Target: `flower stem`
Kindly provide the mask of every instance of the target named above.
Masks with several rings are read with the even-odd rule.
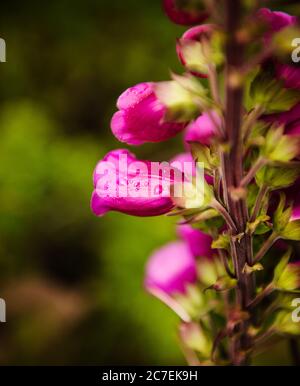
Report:
[[[271,294],[275,289],[272,283],[271,283],[260,292],[247,306],[248,309],[252,309],[253,308],[260,303],[263,299]]]
[[[279,236],[276,232],[273,232],[269,237],[264,243],[261,248],[256,255],[253,261],[253,265],[259,262],[265,255],[273,245],[280,237]]]
[[[215,199],[213,199],[211,203],[211,207],[217,210],[221,215],[224,219],[231,230],[237,231],[236,225],[235,224],[230,215],[224,207]]]
[[[254,222],[256,218],[261,210],[264,200],[269,191],[269,187],[265,185],[262,185],[260,188],[256,201],[254,205],[250,220],[250,222]]]
[[[254,178],[256,174],[261,168],[267,164],[267,160],[265,158],[261,157],[259,157],[248,172],[243,178],[241,181],[240,186],[242,187],[246,187],[251,181]]]
[[[244,235],[240,240],[235,237],[233,232],[231,239],[231,252],[238,283],[236,291],[236,300],[238,309],[245,310],[247,305],[251,300],[254,294],[254,274],[243,274],[243,269],[247,261],[251,259],[252,242],[250,237],[246,235],[246,227],[248,219],[248,211],[246,199],[242,197],[238,201],[233,199],[228,192],[232,189],[240,187],[244,172],[243,169],[243,143],[242,128],[243,97],[244,87],[242,80],[239,85],[231,81],[235,76],[239,72],[244,60],[244,46],[237,38],[237,32],[240,26],[242,9],[240,0],[224,0],[226,17],[225,28],[227,34],[226,55],[226,83],[225,98],[226,102],[225,111],[225,122],[226,140],[229,145],[229,152],[223,154],[224,159],[221,158],[221,163],[224,183],[222,188],[228,191],[224,193],[228,203],[228,211],[237,228],[236,234]],[[247,332],[250,323],[246,321],[241,324],[241,330],[239,336],[232,337],[234,347],[231,355],[233,364],[239,365],[248,363],[247,355],[242,355],[243,352],[248,352],[250,345],[250,339]]]

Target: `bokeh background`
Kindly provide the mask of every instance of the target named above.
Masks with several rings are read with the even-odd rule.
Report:
[[[7,323],[0,323],[0,364],[67,364],[134,364],[169,365],[186,363],[178,346],[176,331],[177,318],[161,303],[146,293],[143,288],[144,265],[149,255],[154,249],[175,238],[174,220],[167,217],[143,219],[112,213],[100,219],[93,216],[89,207],[93,169],[97,161],[108,151],[121,146],[111,134],[109,122],[114,111],[116,98],[126,88],[142,81],[155,81],[168,79],[170,70],[181,71],[175,52],[175,40],[184,30],[170,22],[162,12],[160,0],[55,0],[43,3],[31,0],[24,2],[12,1],[1,4],[0,21],[0,37],[5,39],[7,47],[7,63],[0,63],[0,295],[7,302]],[[167,160],[183,149],[179,137],[166,143],[144,145],[133,150],[142,158],[156,160]],[[272,360],[274,364],[289,363],[289,354],[285,347],[280,348]],[[261,363],[268,361],[265,356],[260,359]]]

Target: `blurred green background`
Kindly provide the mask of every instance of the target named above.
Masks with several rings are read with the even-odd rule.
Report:
[[[168,79],[170,69],[178,69],[174,40],[182,33],[182,28],[173,25],[162,13],[160,0],[98,0],[74,1],[58,0],[43,3],[31,0],[26,2],[11,1],[1,5],[0,22],[0,37],[5,39],[7,47],[7,63],[0,63],[0,185],[0,296],[7,302],[7,323],[0,323],[0,364],[175,364],[184,363],[176,338],[176,317],[161,303],[146,293],[143,288],[144,264],[152,250],[175,237],[172,220],[165,218],[143,219],[112,213],[101,219],[94,217],[89,208],[93,169],[99,159],[112,148],[123,147],[111,134],[110,121],[118,95],[128,87],[142,81]],[[167,159],[181,149],[177,139],[158,145],[146,145],[134,150],[141,157],[152,159]]]
[[[177,318],[166,307],[143,291],[144,265],[151,251],[175,237],[173,220],[166,217],[143,219],[112,213],[100,219],[93,216],[89,207],[93,169],[96,163],[108,150],[125,146],[118,143],[111,134],[109,124],[118,95],[126,88],[142,81],[155,81],[169,78],[169,69],[180,71],[175,52],[175,39],[181,35],[183,29],[170,23],[162,12],[160,0],[84,0],[40,2],[29,0],[25,2],[12,1],[1,4],[0,21],[0,37],[5,39],[7,47],[7,62],[0,64],[0,295],[7,302],[7,323],[0,323],[0,364],[153,364],[168,365],[185,363],[177,342],[176,330]],[[138,156],[147,159],[167,160],[182,149],[178,138],[158,145],[144,145],[134,150]]]

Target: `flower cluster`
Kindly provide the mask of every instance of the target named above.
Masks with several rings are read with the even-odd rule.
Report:
[[[175,311],[181,319],[179,335],[188,358],[193,358],[193,363],[218,364],[246,364],[266,338],[300,335],[300,326],[290,320],[292,294],[299,290],[300,266],[291,242],[300,241],[300,201],[298,194],[300,179],[300,67],[291,60],[292,45],[288,43],[300,33],[297,18],[286,13],[256,8],[256,2],[242,6],[240,1],[217,2],[219,7],[209,7],[210,2],[187,0],[164,0],[164,11],[173,22],[191,27],[177,40],[176,49],[179,60],[185,71],[183,75],[173,74],[170,81],[140,83],[123,92],[116,103],[118,109],[111,121],[112,132],[119,141],[133,146],[165,141],[179,134],[183,135],[184,154],[175,155],[170,165],[176,164],[177,173],[156,173],[142,166],[130,172],[128,168],[136,161],[149,166],[150,161],[137,160],[134,154],[124,149],[114,150],[105,155],[96,167],[91,205],[93,212],[99,217],[110,210],[137,216],[155,216],[165,214],[184,217],[177,229],[178,239],[155,251],[146,265],[145,288]],[[165,179],[173,186],[180,180],[194,190],[199,164],[204,168],[204,197],[189,197],[186,191],[178,198],[170,188],[167,195],[162,193]],[[119,174],[113,183],[128,194],[112,194],[109,185],[112,177],[102,166],[108,161]],[[149,184],[149,177],[156,187],[146,196],[135,196],[129,193]],[[194,166],[186,177],[183,166],[186,161]]]

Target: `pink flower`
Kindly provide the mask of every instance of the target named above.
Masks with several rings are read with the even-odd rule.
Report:
[[[118,111],[113,115],[111,122],[111,128],[113,133],[117,139],[130,145],[139,145],[148,142],[159,142],[173,137],[185,127],[184,123],[163,122],[163,118],[165,114],[166,110],[165,106],[157,99],[153,90],[154,83],[141,83],[128,89],[122,93],[117,102]]]
[[[299,89],[300,87],[300,68],[292,65],[283,64],[279,63],[277,64],[276,65],[276,77],[284,82],[284,86],[287,88],[292,88]]]
[[[221,125],[221,120],[219,116],[216,112],[212,111],[210,114],[204,113],[198,117],[195,121],[191,122],[188,126],[185,133],[184,139],[186,143],[193,142],[198,142],[204,145],[210,145],[213,138],[216,137],[217,133],[216,125]]]
[[[290,221],[299,220],[300,218],[300,197],[299,193],[300,187],[300,178],[299,178],[294,182],[295,183],[286,189],[284,189],[284,193],[285,193],[288,204],[293,206],[292,213]]]
[[[297,203],[293,208],[291,219],[291,221],[300,220],[300,203]]]
[[[269,28],[270,32],[277,32],[284,28],[297,23],[297,17],[292,16],[286,13],[277,11],[272,11],[269,9],[265,8],[261,8],[258,12],[258,17],[265,23],[266,23]]]
[[[187,225],[182,225],[178,226],[177,231],[180,237],[188,244],[190,249],[192,253],[195,257],[202,257],[211,258],[213,255],[213,251],[211,247],[212,241],[212,237],[197,229],[194,229],[191,225],[185,224]]]
[[[116,211],[137,216],[154,216],[163,214],[169,212],[174,206],[170,196],[170,192],[166,191],[172,182],[176,177],[171,171],[169,177],[165,176],[161,178],[159,170],[154,175],[149,161],[138,161],[135,156],[127,150],[123,149],[110,151],[97,165],[94,172],[94,189],[91,200],[91,209],[97,216],[101,216],[109,211]],[[182,178],[181,172],[177,173]]]
[[[201,3],[199,2],[200,5],[196,6],[197,5],[186,5],[186,0],[163,0],[163,7],[166,13],[170,20],[177,24],[184,25],[194,25],[202,22],[208,17],[208,13],[201,8]]]
[[[178,169],[179,170],[183,173],[184,173],[185,177],[188,177],[188,173],[189,174],[193,177],[196,176],[196,166],[191,153],[187,152],[185,153],[181,153],[174,157],[170,162],[171,166]],[[211,185],[213,185],[214,179],[213,181],[213,177],[207,174],[204,175],[204,176],[207,183]],[[190,173],[190,169],[192,173]]]
[[[214,28],[214,25],[208,24],[203,25],[195,26],[186,31],[182,36],[177,42],[176,48],[177,54],[183,66],[185,66],[187,70],[191,71],[195,75],[201,77],[207,77],[207,73],[193,70],[193,65],[195,61],[188,56],[188,51],[195,47],[195,51],[201,50],[201,47],[199,45],[204,37],[207,39],[209,39]]]
[[[296,25],[298,21],[298,18],[283,12],[272,11],[266,8],[261,8],[258,13],[259,18],[267,25],[268,29],[267,33],[265,35],[265,44],[269,45],[269,40],[271,39],[273,34],[279,31],[284,28],[291,26]],[[275,73],[277,78],[283,81],[286,88],[300,88],[300,71],[297,67],[292,64],[283,64],[275,61]]]
[[[187,285],[190,284],[195,283],[197,277],[196,270],[196,261],[188,245],[182,241],[176,241],[168,244],[156,251],[154,253],[150,258],[146,267],[145,287],[149,292],[153,292],[161,291],[166,294],[171,295],[178,293],[185,293]]]

